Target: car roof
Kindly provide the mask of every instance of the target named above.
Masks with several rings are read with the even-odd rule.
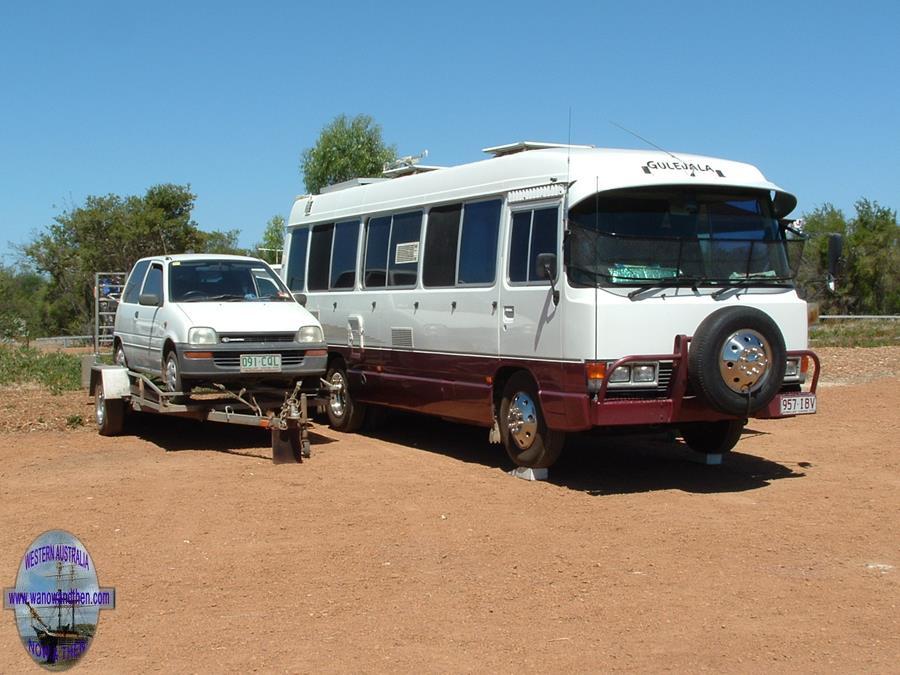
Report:
[[[257,257],[226,254],[200,254],[191,253],[187,254],[180,254],[149,256],[141,259],[155,262],[212,261],[222,260],[247,261],[257,263],[264,263],[266,262]]]

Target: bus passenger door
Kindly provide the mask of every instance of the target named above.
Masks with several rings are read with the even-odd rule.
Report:
[[[560,306],[554,302],[552,285],[537,269],[538,255],[545,253],[557,255],[555,287],[560,291],[560,203],[515,206],[511,211],[503,265],[499,312],[500,316],[499,347],[501,363],[527,368],[535,378],[539,390],[550,389],[560,390],[562,383],[562,321]]]

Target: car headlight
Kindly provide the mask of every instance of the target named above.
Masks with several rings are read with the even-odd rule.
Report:
[[[188,334],[188,342],[193,345],[205,345],[216,344],[218,341],[217,333],[214,329],[207,327],[194,327],[189,329]]]
[[[296,341],[302,343],[322,343],[324,340],[322,331],[319,326],[312,325],[306,326],[300,328],[297,334]]]

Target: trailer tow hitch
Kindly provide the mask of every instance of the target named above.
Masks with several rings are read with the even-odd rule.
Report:
[[[273,457],[273,463],[277,464],[288,463],[302,463],[303,459],[311,457],[310,442],[308,436],[308,423],[307,394],[300,393],[302,382],[298,382],[291,394],[286,396],[285,400],[277,417],[273,416],[270,421]]]

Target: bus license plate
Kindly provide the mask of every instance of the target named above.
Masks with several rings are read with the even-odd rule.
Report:
[[[811,393],[802,393],[804,394],[782,395],[780,401],[780,413],[783,415],[789,415],[812,414],[816,413],[816,395]]]
[[[282,368],[281,361],[281,354],[242,354],[240,357],[240,372],[281,372]]]

